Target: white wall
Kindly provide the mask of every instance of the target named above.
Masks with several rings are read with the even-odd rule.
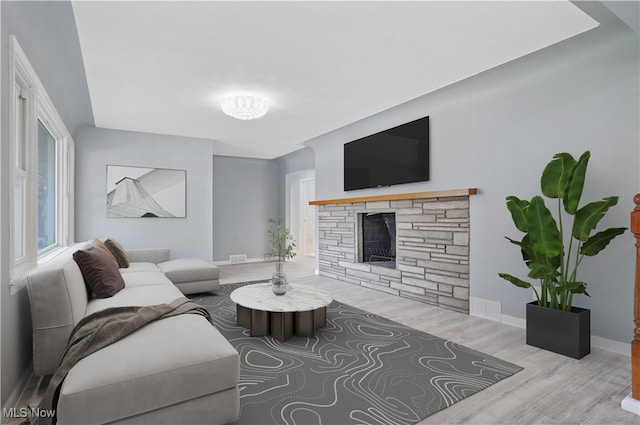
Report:
[[[620,202],[601,223],[602,228],[628,226],[633,197],[638,190],[639,84],[638,35],[622,24],[605,26],[532,55],[317,138],[307,143],[315,152],[317,188],[316,195],[318,199],[477,187],[480,193],[471,199],[471,265],[470,274],[471,296],[501,302],[503,314],[524,317],[525,303],[531,299],[530,292],[514,287],[497,276],[500,271],[526,277],[526,269],[516,248],[507,242],[502,236],[519,237],[505,206],[505,197],[512,194],[527,199],[539,192],[539,179],[542,169],[555,153],[565,151],[578,155],[588,149],[592,154],[583,202],[595,200],[611,195],[620,195]],[[377,189],[343,192],[343,143],[426,115],[430,116],[431,164],[431,181]],[[574,304],[592,309],[592,334],[624,342],[632,338],[632,310],[634,263],[633,237],[628,233],[616,240],[598,257],[584,259],[580,276],[588,283],[592,299],[577,296]]]
[[[172,257],[191,257],[212,260],[213,256],[212,170],[213,142],[200,139],[84,127],[76,133],[76,241],[112,237],[118,240],[126,248],[163,247],[170,248]],[[118,165],[187,170],[187,201],[186,218],[107,218],[106,211],[106,165]]]

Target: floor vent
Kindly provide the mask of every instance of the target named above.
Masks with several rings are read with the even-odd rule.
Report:
[[[233,264],[238,263],[242,263],[247,261],[247,255],[245,254],[238,254],[236,255],[230,255],[230,262]]]

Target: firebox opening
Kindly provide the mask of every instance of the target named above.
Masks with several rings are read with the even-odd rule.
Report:
[[[396,232],[395,213],[362,213],[360,222],[361,224],[360,234],[361,248],[359,258],[361,262],[381,267],[396,268]]]

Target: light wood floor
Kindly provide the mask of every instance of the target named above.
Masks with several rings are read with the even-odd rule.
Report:
[[[497,322],[450,311],[411,300],[400,298],[362,287],[319,276],[313,275],[314,261],[312,257],[297,258],[285,264],[285,270],[290,282],[312,285],[329,291],[335,299],[406,325],[461,344],[521,366],[524,370],[424,420],[419,424],[554,424],[640,424],[640,417],[621,409],[620,403],[630,392],[630,357],[595,348],[585,359],[577,360],[525,345],[525,330]],[[229,283],[269,278],[275,270],[275,265],[267,263],[250,264],[221,267],[221,283]]]
[[[640,424],[640,417],[620,409],[620,401],[630,393],[630,357],[594,348],[591,354],[579,361],[525,345],[525,330],[488,320],[446,310],[350,284],[314,275],[314,259],[310,257],[297,257],[284,266],[290,282],[312,285],[329,291],[337,300],[494,356],[521,366],[524,370],[424,420],[419,424],[603,424]],[[274,263],[249,263],[220,266],[220,279],[222,284],[267,279],[276,271]],[[35,407],[44,383],[33,378],[19,402],[19,407],[28,404]]]

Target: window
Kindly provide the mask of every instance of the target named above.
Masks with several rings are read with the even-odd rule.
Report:
[[[37,246],[39,251],[55,246],[57,240],[56,235],[56,140],[46,128],[41,121],[38,121],[37,151],[38,155],[37,178],[37,211],[38,225]]]
[[[63,122],[16,39],[10,35],[10,55],[9,78],[12,83],[10,93],[10,156],[13,160],[10,186],[11,190],[9,211],[11,224],[10,235],[11,241],[10,245],[12,262],[11,277],[12,286],[21,281],[28,272],[48,254],[73,241],[71,221],[72,217],[74,144]]]

